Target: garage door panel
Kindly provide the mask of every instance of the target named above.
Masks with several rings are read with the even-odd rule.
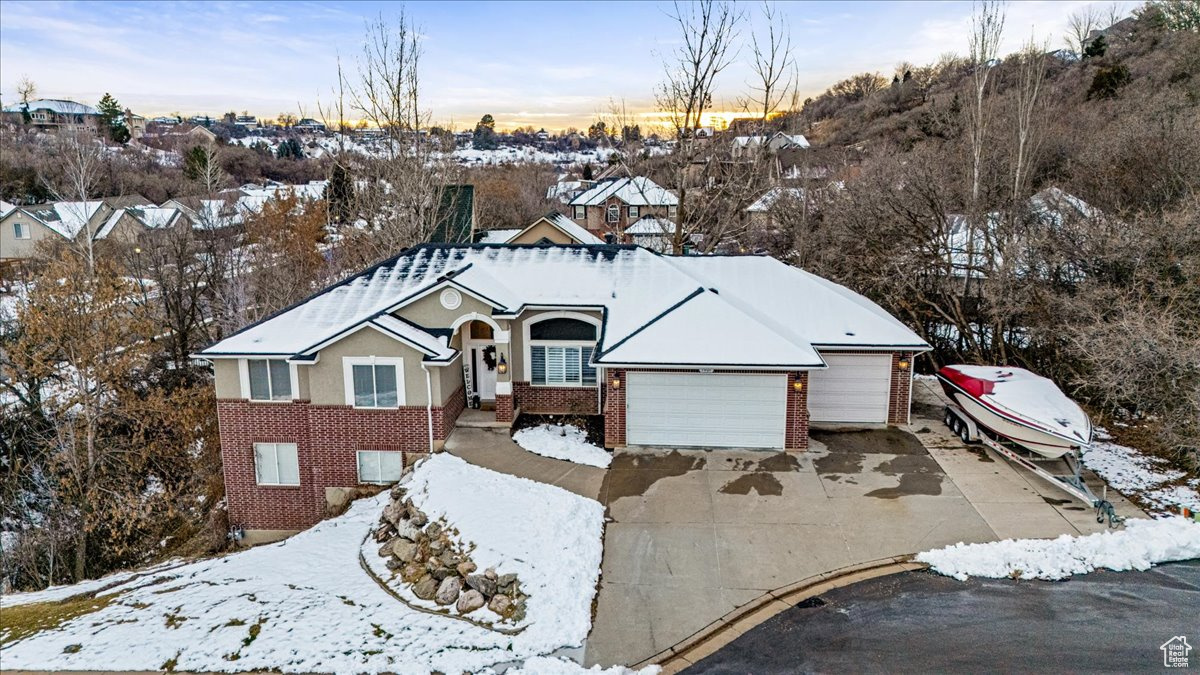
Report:
[[[626,415],[627,441],[634,445],[696,446],[703,447],[783,447],[786,405],[786,377],[778,375],[676,373],[629,373],[626,397]]]
[[[829,368],[810,372],[808,403],[811,422],[886,423],[890,398],[891,354],[854,355],[822,353]]]

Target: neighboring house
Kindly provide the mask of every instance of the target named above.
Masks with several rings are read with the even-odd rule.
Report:
[[[127,107],[124,112],[124,121],[126,128],[129,130],[131,139],[140,139],[146,135],[147,121],[145,117],[140,115],[135,114]]]
[[[132,205],[150,203],[138,194],[85,202],[67,201],[30,206],[17,207],[0,217],[0,260],[11,261],[32,258],[40,241],[47,239],[60,239],[74,242],[84,230],[91,231],[93,240],[102,238],[101,231],[108,220],[116,210]]]
[[[323,123],[311,118],[302,118],[296,123],[295,128],[305,131],[312,132],[326,132],[326,125]]]
[[[493,229],[489,230],[481,230],[476,232],[476,243],[483,244],[502,244],[506,243],[513,237],[523,231],[522,229]]]
[[[621,233],[630,225],[646,215],[653,215],[672,219],[676,217],[678,196],[645,177],[625,177],[600,181],[588,189],[580,193],[567,204],[568,217],[602,240],[607,233]]]
[[[234,117],[234,123],[235,125],[247,128],[257,128],[259,124],[256,116],[250,115],[239,115]]]
[[[652,251],[663,253],[672,253],[674,237],[676,229],[676,223],[669,219],[651,215],[647,215],[627,227],[624,232],[624,241]],[[693,242],[689,239],[686,245],[690,246]]]
[[[213,362],[229,521],[256,541],[280,537],[318,522],[350,489],[398,481],[403,466],[443,445],[466,406],[477,402],[505,429],[520,413],[593,415],[603,419],[605,446],[807,449],[809,423],[861,426],[908,423],[912,358],[929,345],[881,308],[850,290],[768,257],[665,256],[632,246],[423,245],[405,251],[215,343],[195,356]]]
[[[540,218],[524,229],[518,231],[503,243],[510,244],[558,244],[562,245],[579,244],[604,244],[604,240],[594,235],[582,226],[576,223],[569,218],[557,212],[552,212]]]
[[[150,233],[161,232],[178,227],[190,227],[194,225],[187,213],[179,207],[133,206],[119,209],[113,212],[96,233],[96,239],[109,241],[120,244],[133,245],[140,243]]]
[[[792,206],[799,208],[804,208],[805,191],[801,188],[773,187],[768,190],[754,202],[744,209],[749,224],[757,226],[770,226],[772,211],[777,204]]]
[[[50,131],[62,129],[85,129],[95,132],[99,129],[101,117],[98,110],[91,106],[73,101],[58,99],[39,99],[28,102],[29,124],[37,128]],[[25,122],[26,103],[14,103],[2,108],[5,121],[20,124]]]
[[[773,155],[786,148],[807,149],[810,145],[806,138],[800,134],[786,134],[782,132],[767,136],[759,135],[734,137],[731,146],[731,156],[736,159],[748,157],[758,152],[765,144],[768,152]]]
[[[206,127],[200,125],[196,125],[185,131],[178,132],[179,135],[189,139],[211,145],[216,142],[218,138],[216,134]]]

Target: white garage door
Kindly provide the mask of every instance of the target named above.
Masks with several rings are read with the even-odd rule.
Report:
[[[891,354],[869,355],[841,355],[833,353],[821,353],[829,368],[809,372],[808,406],[812,422],[886,423],[890,390]]]
[[[632,445],[703,447],[746,447],[783,448],[785,440],[787,383],[784,375],[676,373],[630,373],[627,378],[626,407],[626,441]]]

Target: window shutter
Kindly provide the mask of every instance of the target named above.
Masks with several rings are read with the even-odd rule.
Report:
[[[562,347],[546,347],[546,379],[547,383],[564,383],[566,375],[566,349]]]
[[[256,400],[270,400],[269,374],[266,360],[248,360],[247,364],[248,370],[250,389],[250,398]]]
[[[546,347],[540,346],[533,346],[531,349],[531,383],[535,385],[542,385],[546,384]]]
[[[581,369],[580,362],[581,350],[577,347],[564,348],[564,357],[565,369],[564,382],[569,383],[579,383],[581,378]]]
[[[587,385],[594,385],[597,381],[597,375],[595,367],[589,365],[595,348],[590,347],[586,347],[582,349],[581,359],[582,373],[582,384]]]

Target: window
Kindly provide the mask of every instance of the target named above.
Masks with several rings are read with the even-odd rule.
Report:
[[[400,479],[403,467],[402,453],[397,451],[357,451],[358,478],[360,483],[385,484],[394,483]]]
[[[628,212],[628,219],[632,221],[639,218],[639,206],[628,206],[627,210]]]
[[[247,375],[247,382],[251,400],[272,401],[286,401],[293,398],[291,367],[286,361],[278,359],[252,359],[246,361]]]
[[[254,443],[254,453],[256,476],[256,482],[261,485],[300,485],[297,449],[297,445],[293,443]]]
[[[343,359],[346,382],[346,399],[348,404],[358,408],[394,408],[404,404],[403,369],[403,362],[401,358],[365,357]]]
[[[31,235],[30,229],[20,222],[13,223],[14,235],[15,239],[29,239]]]
[[[581,205],[574,205],[573,210],[574,215],[574,219],[579,220],[585,219],[585,206]]]
[[[615,223],[619,221],[620,215],[620,207],[615,203],[608,206],[607,211],[607,221],[610,223]]]
[[[563,317],[555,317],[529,324],[530,357],[530,382],[534,385],[591,386],[597,385],[597,376],[595,368],[589,365],[593,353],[597,330],[595,325],[581,320]]]
[[[677,205],[668,205],[668,218],[677,218]]]

